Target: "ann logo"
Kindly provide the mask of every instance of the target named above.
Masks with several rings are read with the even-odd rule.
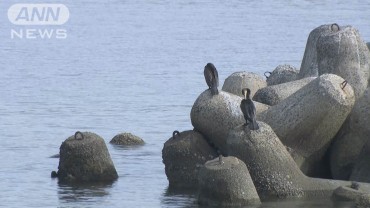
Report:
[[[8,18],[10,22],[16,25],[61,25],[67,22],[69,18],[69,10],[65,5],[61,4],[14,4],[9,8],[8,13]]]

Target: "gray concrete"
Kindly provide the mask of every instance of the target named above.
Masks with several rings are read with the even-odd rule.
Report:
[[[240,106],[242,99],[241,97],[222,91],[220,91],[218,95],[212,97],[210,91],[205,91],[198,97],[193,106],[191,112],[191,121],[193,126],[210,140],[216,147],[220,148],[221,152],[224,152],[224,148],[226,143],[226,139],[229,131],[240,124],[244,124],[245,122]],[[266,105],[256,102],[254,102],[256,109],[256,113],[258,114],[264,111],[268,108]]]
[[[102,138],[96,134],[88,132],[83,132],[83,139],[80,137],[71,136],[63,142],[60,148],[60,154],[59,169],[57,175],[60,181],[71,182],[88,182],[113,181],[117,179],[118,177],[117,173],[103,138]]]
[[[204,137],[198,132],[190,130],[182,132],[166,141],[162,150],[162,154],[163,162],[165,166],[165,172],[167,176],[169,183],[170,187],[181,188],[196,188],[198,184],[198,174],[199,168],[203,166],[205,162],[214,158],[217,156],[216,151],[211,147],[209,145]],[[209,94],[211,92],[208,90]]]
[[[301,197],[305,194],[303,190],[305,186],[306,176],[304,176],[297,165],[274,132],[268,125],[262,122],[258,122],[260,127],[259,130],[253,131],[248,130],[243,126],[239,126],[231,130],[227,138],[227,145],[226,147],[228,155],[237,157],[243,161],[244,161],[247,166],[260,197],[276,197],[280,198],[297,197]]]
[[[244,162],[235,157],[222,157],[222,161],[217,158],[213,160],[206,162],[199,172],[199,188],[198,203],[202,205],[213,206],[238,206],[255,205],[261,203],[258,195],[248,170]]]
[[[348,180],[352,171],[353,167],[370,135],[370,93],[368,87],[361,98],[357,99],[352,111],[346,121],[341,128],[339,132],[336,136],[331,148],[330,159],[330,163],[332,175],[334,179]]]
[[[223,91],[231,93],[239,96],[244,97],[241,92],[243,88],[249,88],[251,91],[251,97],[253,97],[254,93],[261,88],[266,87],[267,85],[265,80],[259,75],[255,73],[242,71],[244,72],[236,72],[230,75],[225,81],[222,88]]]
[[[317,78],[278,104],[257,115],[257,120],[263,121],[270,125],[275,132],[284,144],[293,149],[301,156],[301,160],[295,160],[303,172],[310,176],[316,176],[317,165],[319,165],[322,158],[334,137],[351,111],[355,101],[353,90],[349,84],[342,90],[341,84],[344,80],[339,76],[331,74],[326,74]]]
[[[319,75],[327,73],[335,74],[348,81],[354,89],[356,98],[360,98],[367,87],[370,73],[370,65],[369,67],[370,56],[369,51],[365,43],[360,36],[359,31],[351,26],[344,26],[338,31],[329,33],[321,36],[317,42],[317,49],[318,69]]]
[[[134,135],[130,133],[121,133],[115,136],[114,136],[110,142],[111,144],[120,145],[130,146],[135,145],[143,145],[145,144],[144,140],[139,137]]]
[[[253,100],[272,106],[277,104],[291,95],[316,78],[314,77],[309,77],[298,80],[284,83],[276,85],[268,86],[264,88],[258,90],[255,94],[253,98]]]
[[[365,182],[369,183],[370,181],[370,140],[368,139],[361,152],[361,153],[357,159],[354,167],[351,174],[350,179],[350,180],[354,181]]]
[[[230,131],[227,140],[227,152],[230,156],[234,156],[242,160],[247,166],[255,186],[259,195],[262,200],[274,198],[303,198],[314,199],[330,197],[335,189],[341,186],[350,186],[352,182],[310,178],[303,174],[285,147],[271,128],[265,123],[259,121],[260,129],[255,131],[248,131],[244,126],[239,126]],[[369,184],[359,183],[361,188],[366,191],[370,190]]]
[[[333,197],[335,200],[342,201],[356,201],[358,197],[359,197],[364,194],[366,194],[367,193],[360,190],[357,190],[348,186],[341,186],[336,189],[335,189],[333,193]]]
[[[357,197],[355,202],[356,208],[369,208],[370,206],[370,194],[364,194],[360,195],[359,197]]]
[[[296,69],[296,67],[286,64],[282,65],[280,65],[275,68],[271,74],[267,77],[266,81],[268,86],[280,84],[293,81],[298,79],[299,70]]]
[[[321,36],[330,32],[331,30],[330,28],[331,24],[325,24],[327,25],[322,25],[316,28],[310,32],[306,45],[306,46],[303,59],[301,64],[300,71],[298,77],[300,78],[311,77],[317,77],[318,75],[318,67],[317,56],[316,45],[318,40]]]

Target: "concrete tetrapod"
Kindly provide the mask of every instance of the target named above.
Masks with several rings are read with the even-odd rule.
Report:
[[[242,99],[241,97],[222,91],[220,91],[218,95],[212,96],[210,92],[206,90],[198,97],[193,106],[191,112],[191,121],[193,126],[210,140],[216,147],[220,149],[222,153],[225,153],[224,149],[228,132],[236,126],[245,123],[245,122],[240,106]],[[260,113],[268,108],[268,106],[257,102],[254,102],[256,109],[256,114]]]
[[[361,152],[361,153],[356,161],[355,165],[352,171],[350,178],[350,180],[354,181],[365,182],[370,183],[370,140],[368,140],[366,144],[364,146]]]
[[[310,77],[317,77],[318,75],[318,69],[317,54],[316,45],[318,40],[321,36],[330,32],[331,30],[331,24],[325,24],[327,25],[322,25],[316,28],[310,32],[306,45],[306,46],[303,59],[301,65],[298,77],[301,79],[301,78]]]
[[[276,85],[297,80],[299,71],[293,66],[286,64],[277,66],[269,76],[265,75],[267,77],[266,81],[268,86],[275,85]]]
[[[367,87],[370,73],[370,67],[369,63],[370,59],[370,53],[365,43],[360,36],[359,31],[351,26],[344,26],[346,27],[341,27],[339,31],[335,30],[321,36],[317,43],[318,71],[320,75],[327,73],[335,74],[342,77],[344,79],[352,86],[355,92],[356,98],[360,98]]]
[[[94,133],[88,132],[76,132],[75,135],[70,137],[63,142],[60,148],[60,158],[57,176],[61,182],[102,182],[106,181],[108,182],[116,180],[118,177],[117,173],[103,138]]]
[[[215,206],[240,206],[261,204],[260,200],[248,170],[244,162],[235,157],[221,157],[207,162],[206,162],[199,172],[199,188],[198,203],[202,205]]]
[[[364,146],[368,139],[368,135],[370,135],[370,92],[368,87],[362,97],[357,99],[352,111],[347,119],[336,136],[334,141],[331,147],[330,158],[331,173],[334,179],[348,180],[355,164],[358,159],[361,152]]]
[[[257,74],[251,72],[247,72],[243,71],[244,72],[236,72],[227,77],[223,85],[222,90],[239,96],[244,97],[245,96],[241,94],[242,89],[247,88],[251,89],[252,94],[251,95],[253,96],[255,92],[261,88],[265,87],[267,86],[266,82],[262,77]]]
[[[120,133],[113,137],[111,141],[110,142],[111,144],[118,145],[130,146],[143,145],[145,144],[144,140],[137,136],[130,133]]]
[[[186,131],[176,134],[174,131],[173,137],[166,141],[162,150],[162,154],[163,162],[165,165],[165,171],[171,188],[196,188],[198,184],[198,177],[197,179],[199,168],[207,161],[217,157],[216,151],[211,147],[209,145],[203,136],[198,132],[190,130],[191,131]]]
[[[243,126],[239,126],[231,130],[227,139],[227,151],[230,156],[234,156],[242,160],[247,166],[255,186],[259,195],[262,200],[274,198],[290,198],[303,197],[307,198],[330,197],[335,189],[341,186],[349,186],[352,182],[311,178],[304,175],[299,168],[270,126],[263,122],[259,122],[260,130],[250,131]],[[367,191],[369,191],[369,184],[360,184]]]
[[[331,74],[326,74],[317,78],[278,104],[257,115],[257,120],[263,121],[269,124],[284,144],[295,151],[296,155],[294,159],[304,173],[310,176],[316,176],[320,162],[331,142],[352,109],[355,101],[354,94],[352,87],[348,84],[344,87],[344,81],[341,77]]]
[[[259,89],[255,94],[253,98],[255,101],[266,104],[272,106],[277,104],[291,95],[297,91],[310,82],[316,78],[314,77],[309,77],[298,80],[284,83],[265,87],[266,88]]]

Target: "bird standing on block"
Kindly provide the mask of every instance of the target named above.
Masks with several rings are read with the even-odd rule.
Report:
[[[244,95],[244,99],[242,101],[240,106],[243,113],[244,117],[246,121],[245,126],[249,126],[249,129],[252,130],[258,130],[259,128],[258,124],[256,121],[255,117],[256,113],[256,109],[254,104],[252,100],[250,98],[250,94],[251,92],[249,88],[245,88],[243,89],[242,90],[242,94]]]
[[[208,86],[211,91],[212,95],[216,95],[218,94],[218,90],[217,88],[219,84],[218,72],[217,71],[215,67],[212,63],[208,63],[204,68],[204,74],[206,82]]]

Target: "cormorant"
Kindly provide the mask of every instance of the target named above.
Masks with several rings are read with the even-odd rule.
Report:
[[[212,63],[208,63],[204,68],[204,74],[206,82],[208,86],[211,91],[212,95],[216,95],[218,94],[218,90],[217,88],[219,84],[218,72],[217,71],[215,67]]]
[[[250,94],[251,92],[249,88],[245,88],[243,89],[242,90],[242,94],[244,95],[244,99],[242,101],[240,106],[243,113],[244,117],[246,121],[245,126],[249,126],[249,129],[254,130],[258,130],[259,128],[258,124],[256,121],[255,117],[256,113],[256,109],[254,104],[252,100],[250,98]]]

